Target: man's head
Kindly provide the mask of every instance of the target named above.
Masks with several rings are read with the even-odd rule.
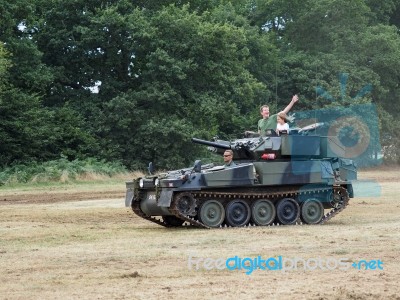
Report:
[[[233,157],[233,151],[228,149],[227,151],[226,149],[223,156],[225,164],[229,164],[232,161]]]
[[[269,118],[270,113],[269,111],[269,107],[268,105],[264,105],[260,107],[260,110],[261,116],[265,119]]]

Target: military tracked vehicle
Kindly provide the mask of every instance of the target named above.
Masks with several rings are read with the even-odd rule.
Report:
[[[150,163],[150,174],[126,183],[126,194],[125,205],[132,208],[135,214],[145,219],[166,227],[173,227],[187,225],[205,228],[302,224],[323,224],[344,209],[353,195],[352,183],[357,177],[357,170],[353,161],[345,158],[346,149],[336,137],[305,134],[308,129],[294,130],[289,134],[278,135],[271,129],[266,136],[251,136],[230,141],[218,140],[210,141],[193,138],[192,142],[203,145],[216,154],[222,155],[226,149],[231,149],[234,154],[233,160],[237,166],[229,168],[212,164],[203,165],[199,159],[189,168],[171,171],[161,174],[154,174]]]

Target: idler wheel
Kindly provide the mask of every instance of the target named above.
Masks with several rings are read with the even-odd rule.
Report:
[[[289,225],[294,224],[299,217],[300,213],[300,208],[298,204],[294,199],[290,198],[284,198],[279,201],[276,206],[276,212],[278,221],[284,225]]]
[[[271,224],[274,220],[276,216],[276,210],[274,204],[269,200],[260,199],[253,203],[252,208],[251,220],[257,225],[261,226],[265,226]]]
[[[225,215],[225,211],[223,205],[219,202],[215,200],[208,200],[201,205],[199,213],[199,218],[201,222],[205,225],[209,227],[219,227],[222,223],[224,220]]]
[[[231,226],[238,227],[246,225],[249,221],[251,216],[251,212],[248,204],[245,202],[241,200],[234,200],[230,202],[229,202],[225,210],[226,211],[225,215],[226,223]]]
[[[301,218],[304,223],[309,224],[316,224],[320,222],[323,217],[324,213],[324,209],[322,203],[316,199],[307,199],[301,206]]]
[[[180,219],[175,216],[163,216],[163,221],[168,225],[173,227],[177,227],[182,226],[182,225],[185,221]]]
[[[345,195],[341,189],[339,189],[331,191],[329,197],[331,206],[334,208],[338,208],[343,205],[347,195]]]

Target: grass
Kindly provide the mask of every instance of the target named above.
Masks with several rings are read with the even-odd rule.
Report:
[[[91,158],[83,160],[75,159],[77,160],[70,161],[65,158],[59,158],[61,159],[40,163],[33,162],[28,164],[18,164],[8,167],[7,167],[0,171],[0,185],[12,186],[16,186],[27,183],[32,184],[44,184],[57,182],[58,183],[74,183],[82,181],[106,181],[111,178],[118,179],[131,175],[124,166],[117,162],[108,162],[101,160],[101,161]]]
[[[360,178],[378,180],[382,188],[382,195],[378,198],[354,198],[343,212],[322,226],[290,226],[203,230],[183,228],[167,229],[139,218],[123,205],[123,196],[109,199],[85,201],[86,192],[104,188],[104,193],[109,189],[125,191],[123,181],[89,183],[73,184],[57,184],[55,190],[67,185],[69,193],[81,193],[80,201],[72,202],[68,195],[63,196],[66,201],[54,203],[50,201],[0,204],[0,288],[1,298],[8,299],[160,299],[167,297],[173,299],[266,299],[399,299],[400,289],[398,282],[400,274],[400,262],[398,258],[400,239],[400,205],[397,200],[400,188],[397,182],[400,169],[379,170],[360,173]],[[380,259],[384,262],[384,270],[318,270],[312,271],[296,270],[284,272],[255,270],[250,276],[243,271],[189,269],[188,260],[190,255],[201,258],[256,257],[260,255],[264,258],[281,256],[291,258],[347,258],[349,262]],[[10,189],[5,193],[0,190],[0,196],[9,193],[45,197],[51,193],[50,188],[42,187],[39,191],[33,185],[31,190]]]

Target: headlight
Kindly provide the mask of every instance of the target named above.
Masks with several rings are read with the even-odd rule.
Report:
[[[155,188],[156,182],[156,178],[150,177],[152,178],[148,178],[144,177],[139,179],[139,188],[144,189],[151,189]]]
[[[155,186],[159,186],[159,182],[160,182],[159,178],[156,178],[154,182]]]

